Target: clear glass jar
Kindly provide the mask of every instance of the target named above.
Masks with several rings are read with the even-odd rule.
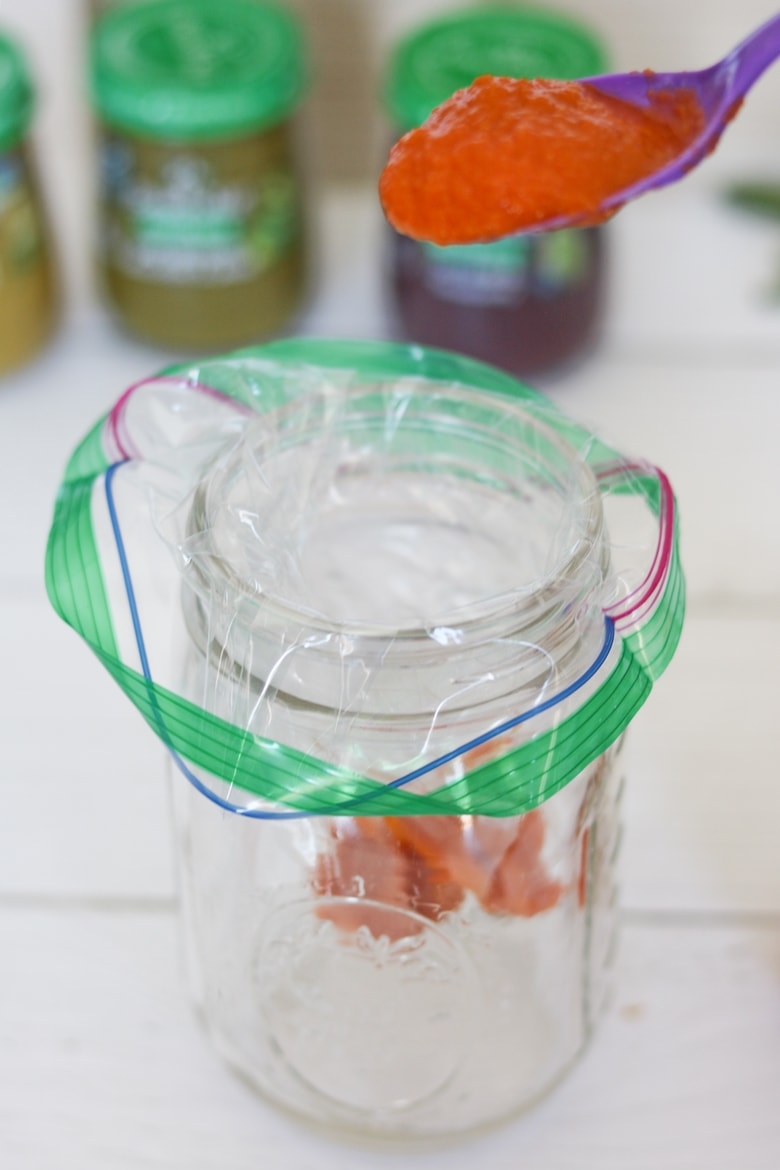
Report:
[[[161,0],[157,3],[117,5],[97,20],[92,34],[91,81],[100,139],[99,261],[102,289],[119,320],[137,335],[169,347],[205,350],[241,344],[282,330],[301,307],[308,280],[308,256],[304,226],[304,178],[296,147],[293,117],[305,84],[304,50],[298,25],[285,8],[250,0]]]
[[[33,92],[23,55],[15,44],[0,35],[0,373],[4,373],[32,357],[49,337],[55,322],[57,304],[56,285],[47,225],[27,134],[33,108]]]
[[[227,456],[214,461],[192,497],[184,546],[185,696],[231,724],[285,746],[301,790],[315,787],[306,758],[392,785],[414,772],[406,791],[433,794],[443,785],[468,791],[470,777],[488,762],[509,761],[513,748],[557,727],[576,702],[575,695],[545,710],[547,697],[565,695],[597,659],[604,640],[603,599],[611,565],[599,491],[590,468],[561,436],[506,397],[417,379],[404,389],[392,383],[296,400],[253,421]],[[603,999],[614,923],[614,875],[620,779],[615,745],[563,788],[520,816],[373,816],[370,801],[334,800],[334,815],[278,817],[280,809],[251,798],[236,815],[231,784],[194,770],[174,784],[184,914],[195,997],[216,1047],[264,1096],[316,1125],[387,1140],[429,1139],[486,1126],[528,1106],[556,1083],[583,1049]],[[512,775],[497,784],[497,811],[511,798]]]
[[[585,354],[595,343],[601,330],[608,275],[607,229],[600,227],[525,235],[485,244],[444,247],[409,239],[388,228],[387,290],[393,325],[399,337],[425,345],[451,349],[494,364],[522,377],[558,369]],[[515,77],[547,77],[570,80],[606,72],[607,60],[602,44],[590,28],[564,14],[532,7],[477,5],[442,15],[412,30],[396,47],[389,61],[385,86],[385,106],[396,136],[420,125],[436,107],[484,73]]]

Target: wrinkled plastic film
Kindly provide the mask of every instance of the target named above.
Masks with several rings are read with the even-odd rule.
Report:
[[[663,473],[616,452],[505,374],[450,355],[372,344],[282,342],[192,369],[180,368],[130,390],[72,456],[58,502],[47,555],[47,586],[56,609],[89,643],[194,784],[222,805],[251,816],[517,815],[547,800],[619,738],[667,664],[679,639],[684,602],[674,497]],[[361,512],[364,482],[394,521],[399,482],[408,496],[406,515],[426,515],[446,554],[437,560],[422,538],[407,540],[406,593],[391,591],[396,609],[383,631],[383,607],[361,611],[362,552],[373,536],[371,514]],[[275,736],[277,687],[295,703],[332,704],[330,723],[312,732],[320,751]],[[502,555],[485,576],[478,554],[460,571],[458,514],[498,499],[498,519],[484,511],[488,547]],[[401,717],[409,724],[408,752],[394,739],[385,762],[360,757],[351,745],[367,717]],[[408,662],[425,703],[442,681],[428,659],[447,650],[448,639],[466,646],[469,675],[429,706],[405,694]],[[184,609],[188,640],[198,643],[205,668],[196,697],[182,686],[170,648],[170,627]],[[506,614],[519,612],[527,629],[552,627],[561,647],[559,662],[547,669],[545,643],[518,648],[507,635]],[[507,532],[520,544],[507,503],[529,518],[546,511],[542,538],[523,550],[524,574],[516,574]],[[324,532],[339,529],[341,498],[352,492],[350,515],[360,520],[346,557]],[[602,619],[573,654],[569,615],[598,606]],[[432,574],[419,562],[452,565],[443,593],[419,609],[418,599]],[[227,665],[237,683],[227,708],[219,691]],[[392,674],[399,638],[409,643],[410,657]],[[511,708],[501,698],[502,676],[516,683]],[[391,574],[392,557],[374,573],[380,582]],[[330,576],[329,592],[316,572],[321,565]],[[388,549],[378,546],[369,553],[373,565]],[[598,494],[599,509],[589,508],[588,493]]]

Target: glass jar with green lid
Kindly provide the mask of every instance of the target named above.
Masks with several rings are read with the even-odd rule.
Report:
[[[255,0],[159,0],[115,7],[96,22],[91,43],[91,92],[100,127],[101,177],[99,259],[105,295],[121,321],[137,335],[166,346],[206,349],[239,343],[282,330],[299,307],[305,290],[306,260],[302,204],[303,182],[296,156],[292,120],[306,84],[303,42],[297,22],[282,8]]]
[[[33,355],[48,336],[54,323],[56,295],[46,225],[27,136],[34,105],[33,89],[22,51],[13,43],[0,34],[0,374],[15,367]]]
[[[518,375],[536,374],[560,366],[577,357],[595,341],[601,320],[605,281],[604,228],[517,236],[493,243],[442,248],[393,234],[389,270],[392,305],[399,333],[408,340],[453,349],[499,365]],[[481,5],[447,14],[413,30],[394,48],[385,78],[385,104],[396,133],[404,133],[423,123],[435,107],[482,74],[515,77],[546,77],[568,80],[599,74],[607,69],[605,50],[590,28],[548,9]]]

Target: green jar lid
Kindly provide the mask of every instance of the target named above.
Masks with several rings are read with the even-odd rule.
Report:
[[[34,99],[33,91],[23,55],[17,46],[4,37],[0,35],[0,149],[5,149],[14,145],[24,135],[32,115]]]
[[[106,13],[95,25],[91,46],[91,93],[97,113],[109,125],[158,140],[199,141],[233,137],[274,125],[290,113],[300,98],[307,80],[303,41],[297,21],[281,7],[255,0],[158,0],[154,2],[121,6]]]
[[[542,77],[569,80],[596,75],[607,70],[607,56],[603,45],[589,29],[569,17],[545,10],[504,5],[492,7],[482,6],[462,10],[419,27],[399,43],[390,59],[385,90],[385,100],[389,114],[399,129],[408,130],[423,123],[433,109],[476,78],[485,74],[518,78]]]

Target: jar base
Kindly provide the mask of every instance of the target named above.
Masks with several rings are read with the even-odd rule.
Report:
[[[335,1144],[359,1149],[390,1151],[400,1153],[422,1153],[448,1149],[467,1141],[471,1142],[511,1125],[532,1111],[559,1088],[589,1051],[594,1029],[590,1031],[573,1057],[537,1092],[513,1108],[473,1124],[444,1132],[411,1132],[402,1128],[379,1130],[367,1126],[363,1127],[337,1120],[319,1120],[272,1093],[247,1071],[234,1051],[210,1028],[202,1010],[194,1008],[195,1014],[216,1054],[234,1076],[239,1080],[263,1103],[269,1106],[287,1120],[304,1129]]]

